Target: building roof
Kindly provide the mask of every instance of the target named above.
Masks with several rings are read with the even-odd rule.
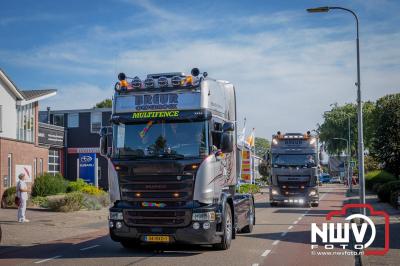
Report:
[[[38,101],[55,95],[57,90],[53,89],[37,90],[20,90],[16,85],[4,71],[0,68],[0,77],[15,96],[18,102],[16,103],[22,105]]]
[[[49,94],[55,93],[58,90],[52,89],[45,89],[41,90],[24,90],[20,91],[26,101],[30,100],[44,96],[48,95]]]

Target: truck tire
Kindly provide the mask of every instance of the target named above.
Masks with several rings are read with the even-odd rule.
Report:
[[[133,239],[131,240],[121,240],[120,242],[123,247],[129,249],[135,248],[139,246],[140,246],[140,241]]]
[[[255,220],[255,215],[254,206],[251,201],[251,203],[249,207],[249,212],[248,225],[242,228],[241,233],[251,233],[253,229]]]
[[[311,207],[318,207],[319,205],[318,201],[317,203],[311,203]]]
[[[224,219],[222,223],[222,227],[224,233],[222,237],[221,243],[213,244],[214,248],[221,250],[226,250],[230,248],[233,232],[233,222],[231,208],[229,204],[226,204],[225,207]]]

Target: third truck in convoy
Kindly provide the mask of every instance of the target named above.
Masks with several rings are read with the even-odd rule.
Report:
[[[271,206],[276,206],[279,204],[292,204],[301,205],[318,206],[319,202],[318,182],[319,162],[318,141],[317,136],[312,135],[309,131],[305,134],[297,133],[287,133],[283,134],[279,132],[272,137],[271,148],[270,152],[267,157],[268,162],[270,166],[270,202]]]
[[[115,87],[111,119],[112,134],[104,127],[101,131],[100,149],[103,155],[109,157],[109,189],[113,205],[110,209],[109,225],[111,238],[126,247],[132,247],[141,242],[172,243],[211,244],[220,249],[228,249],[237,232],[251,232],[255,222],[254,199],[250,194],[236,194],[235,189],[239,175],[240,154],[237,147],[236,107],[235,88],[230,82],[212,79],[205,73],[201,74],[197,69],[192,69],[192,76],[181,73],[171,73],[149,74],[144,81],[138,77],[130,78],[121,73]],[[108,145],[111,136],[112,144]]]

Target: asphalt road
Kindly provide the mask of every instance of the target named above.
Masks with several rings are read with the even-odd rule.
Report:
[[[278,207],[271,208],[268,203],[268,193],[264,194],[256,198],[256,225],[252,234],[239,234],[232,244],[230,249],[226,251],[218,251],[206,246],[169,246],[160,251],[154,246],[143,246],[138,249],[129,250],[110,240],[107,234],[107,229],[101,230],[94,234],[81,236],[64,240],[22,249],[1,255],[0,265],[164,265],[298,265],[355,265],[354,256],[321,256],[311,254],[310,237],[310,224],[314,222],[318,223],[323,222],[327,213],[332,210],[338,210],[343,205],[345,198],[345,187],[339,185],[325,185],[320,188],[320,206],[316,208]]]

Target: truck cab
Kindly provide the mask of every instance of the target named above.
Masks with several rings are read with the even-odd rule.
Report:
[[[100,147],[103,155],[109,157],[109,188],[113,205],[110,209],[109,225],[111,238],[126,247],[134,246],[141,242],[207,244],[212,244],[219,249],[227,249],[238,231],[251,232],[255,220],[254,201],[252,195],[240,195],[235,193],[238,171],[237,132],[235,124],[236,118],[236,103],[234,86],[229,82],[212,79],[205,73],[200,74],[199,69],[192,69],[192,75],[186,75],[181,72],[150,74],[142,81],[139,77],[129,78],[122,72],[115,86],[111,121],[112,125],[112,138],[105,128],[101,132]]]
[[[271,170],[270,185],[270,202],[271,206],[277,206],[278,204],[291,205],[297,205],[318,206],[319,202],[318,181],[318,168],[319,164],[318,141],[317,136],[313,136],[309,131],[305,134],[297,133],[289,133],[283,134],[279,132],[272,137],[271,150],[269,157],[269,161]]]

